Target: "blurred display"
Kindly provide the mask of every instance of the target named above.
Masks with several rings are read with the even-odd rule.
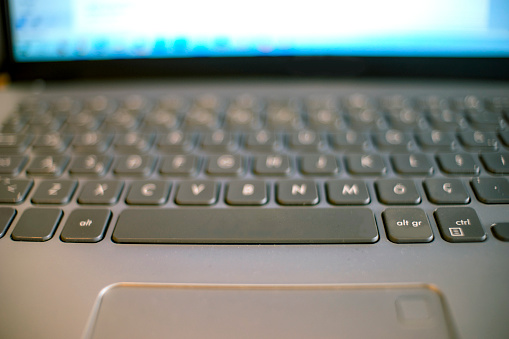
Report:
[[[430,0],[422,1],[394,0],[358,0],[342,1],[316,0],[302,3],[286,0],[259,0],[245,3],[231,0],[188,0],[184,1],[136,0],[9,0],[14,57],[18,61],[41,61],[98,59],[212,57],[309,55],[406,56],[509,57],[509,0]]]

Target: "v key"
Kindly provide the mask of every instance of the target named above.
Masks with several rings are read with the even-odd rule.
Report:
[[[198,181],[193,181],[185,182],[181,183],[176,196],[175,201],[177,204],[184,205],[211,205],[216,203],[219,191],[218,185],[213,181],[203,180]]]

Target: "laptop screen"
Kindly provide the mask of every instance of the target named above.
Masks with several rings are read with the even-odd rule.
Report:
[[[428,0],[424,1],[392,0],[377,1],[369,0],[343,1],[317,0],[299,3],[292,0],[262,0],[242,2],[231,0],[188,0],[184,1],[136,0],[10,0],[11,33],[14,59],[19,62],[161,58],[282,56],[400,56],[431,57],[509,57],[509,0]]]

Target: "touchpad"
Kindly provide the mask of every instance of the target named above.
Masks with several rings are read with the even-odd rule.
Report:
[[[98,300],[85,337],[95,339],[128,338],[222,338],[276,338],[280,339],[313,338],[455,338],[452,324],[444,306],[440,293],[426,285],[374,286],[358,285],[209,285],[133,284],[115,284],[106,290]]]

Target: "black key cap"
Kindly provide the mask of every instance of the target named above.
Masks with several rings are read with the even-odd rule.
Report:
[[[346,163],[348,171],[352,174],[357,175],[370,175],[374,176],[378,175],[382,175],[386,173],[387,169],[383,160],[380,155],[354,155],[346,155]]]
[[[240,155],[224,154],[225,155],[211,156],[210,155],[206,171],[208,175],[225,176],[238,176],[243,173],[245,168],[243,159]]]
[[[65,224],[60,237],[62,241],[66,242],[85,243],[90,243],[97,242],[103,239],[105,233],[111,217],[111,212],[107,209],[78,209],[72,211]]]
[[[51,181],[43,181],[36,190],[32,198],[32,202],[35,204],[65,204],[69,202],[77,186],[77,182],[73,180],[53,180]]]
[[[179,176],[191,176],[197,173],[199,168],[200,162],[198,157],[194,155],[177,155],[171,156],[164,157],[159,171],[162,175]]]
[[[466,204],[470,202],[470,198],[461,180],[457,179],[426,179],[424,182],[424,187],[429,200],[436,204]]]
[[[388,237],[392,242],[399,243],[418,243],[429,242],[433,240],[433,234],[426,214],[423,210],[415,208],[391,208],[385,210],[382,214]]]
[[[0,133],[0,154],[22,154],[30,144],[33,139],[33,135],[26,135],[6,133]]]
[[[319,199],[317,187],[315,182],[311,180],[291,180],[287,181],[277,182],[276,197],[278,203],[284,205],[314,205],[318,203]]]
[[[246,148],[253,151],[271,152],[276,150],[281,147],[279,137],[275,132],[269,132],[265,130],[261,130],[255,133],[250,133],[247,137],[245,144]]]
[[[509,153],[481,153],[481,159],[488,171],[492,173],[499,174],[509,174]]]
[[[339,132],[331,135],[331,140],[332,146],[336,149],[341,151],[352,152],[362,152],[369,148],[369,139],[365,133],[358,132],[351,130],[347,131]]]
[[[286,155],[273,154],[271,155],[266,155],[256,156],[254,159],[254,173],[258,175],[274,175],[283,176],[288,175],[292,172],[292,167],[290,162],[290,158]]]
[[[273,244],[278,243],[374,243],[379,239],[378,232],[372,210],[363,208],[335,209],[284,208],[268,209],[242,208],[226,209],[208,209],[205,214],[202,209],[168,209],[146,210],[142,209],[124,210],[120,216],[112,236],[113,241],[121,243],[244,243],[258,244],[263,243]]]
[[[20,203],[25,200],[28,193],[33,185],[33,180],[4,178],[0,182],[0,203]]]
[[[155,138],[154,134],[140,133],[135,132],[131,132],[126,134],[121,134],[116,137],[114,143],[115,151],[126,154],[141,154],[147,152],[151,147],[153,143]]]
[[[408,150],[412,145],[412,140],[409,135],[401,131],[392,129],[382,133],[378,133],[374,135],[375,143],[379,149],[384,150],[396,152],[404,152]]]
[[[437,156],[438,163],[442,171],[451,174],[465,174],[476,175],[479,171],[479,167],[474,160],[471,154],[465,153],[444,153]]]
[[[60,176],[66,167],[69,161],[69,157],[65,155],[50,155],[46,156],[37,156],[33,158],[27,169],[27,173],[30,175],[41,176],[48,176],[55,177]]]
[[[10,155],[5,155],[0,157],[0,174],[6,174],[12,176],[18,175],[25,165],[28,159],[24,156]]]
[[[29,208],[23,213],[17,223],[11,235],[13,240],[22,241],[38,241],[40,242],[50,240],[53,236],[63,214],[61,209],[53,209]]]
[[[400,154],[392,156],[392,161],[395,171],[401,174],[408,175],[431,175],[433,172],[433,166],[427,156],[423,154]]]
[[[300,160],[300,169],[303,174],[308,175],[333,175],[339,173],[339,168],[338,163],[336,159],[333,155],[327,155],[311,154],[302,156]]]
[[[158,142],[158,148],[162,151],[168,153],[188,153],[193,149],[194,145],[194,139],[192,133],[185,133],[181,131],[172,131],[162,137]]]
[[[297,151],[310,152],[318,151],[324,147],[324,143],[320,134],[310,130],[301,130],[301,131],[290,134],[288,140],[288,144],[290,148]]]
[[[328,201],[332,204],[337,205],[364,205],[370,203],[370,197],[366,185],[363,181],[359,180],[333,180],[326,183],[326,188]]]
[[[182,182],[179,187],[176,195],[175,202],[180,205],[211,205],[216,203],[218,198],[219,190],[217,182],[211,181],[200,180],[196,181]]]
[[[498,239],[502,241],[509,242],[509,223],[500,223],[493,225],[491,228],[493,235]]]
[[[86,182],[78,198],[78,203],[83,204],[115,204],[118,200],[123,189],[124,184],[122,181],[106,180],[104,181],[96,181]]]
[[[505,178],[477,178],[472,180],[472,185],[475,194],[480,201],[487,204],[498,204],[509,203],[509,181]]]
[[[157,180],[153,181],[137,181],[132,183],[131,187],[126,199],[126,204],[137,205],[159,205],[163,204],[167,201],[171,186],[171,183],[167,181],[162,181]]]
[[[378,197],[381,203],[392,205],[394,204],[411,205],[419,204],[421,202],[421,198],[419,194],[413,181],[412,180],[398,179],[389,179],[377,181],[375,185]]]
[[[131,176],[139,176],[144,177],[149,176],[152,172],[154,168],[156,161],[155,157],[151,155],[130,155],[128,156],[122,156],[118,157],[116,164],[113,171],[116,175]]]
[[[105,175],[108,171],[112,163],[112,157],[108,155],[88,155],[84,156],[79,156],[75,157],[70,167],[69,171],[71,175],[82,175],[97,176],[101,176]]]
[[[248,181],[235,181],[228,184],[227,192],[225,200],[227,204],[234,205],[265,205],[268,201],[268,192],[267,185],[264,181],[254,180],[250,180]]]
[[[5,234],[12,222],[14,218],[17,213],[15,209],[14,208],[6,207],[0,207],[0,238],[2,238]]]
[[[72,135],[62,135],[59,133],[53,132],[55,133],[49,133],[37,136],[32,146],[33,151],[37,153],[62,153],[66,150],[70,143],[72,139]]]
[[[419,144],[424,150],[429,151],[449,151],[453,150],[456,146],[456,142],[454,137],[452,133],[442,131],[438,130],[431,130],[433,131],[422,132],[417,135],[417,140]]]
[[[474,151],[495,151],[498,147],[498,141],[495,133],[491,132],[473,131],[464,131],[459,134],[460,140],[462,144],[466,149]]]
[[[230,152],[235,150],[237,146],[237,141],[235,135],[229,132],[226,132],[222,130],[218,130],[214,132],[206,134],[201,143],[202,149],[209,152]]]
[[[81,153],[93,153],[91,154],[104,153],[108,149],[112,142],[113,138],[113,134],[108,134],[96,132],[88,132],[83,134],[79,134],[74,138],[73,145],[74,151]]]
[[[434,214],[441,234],[444,239],[449,242],[469,242],[484,241],[486,238],[486,234],[482,226],[474,209],[465,207],[443,207],[437,209]]]

